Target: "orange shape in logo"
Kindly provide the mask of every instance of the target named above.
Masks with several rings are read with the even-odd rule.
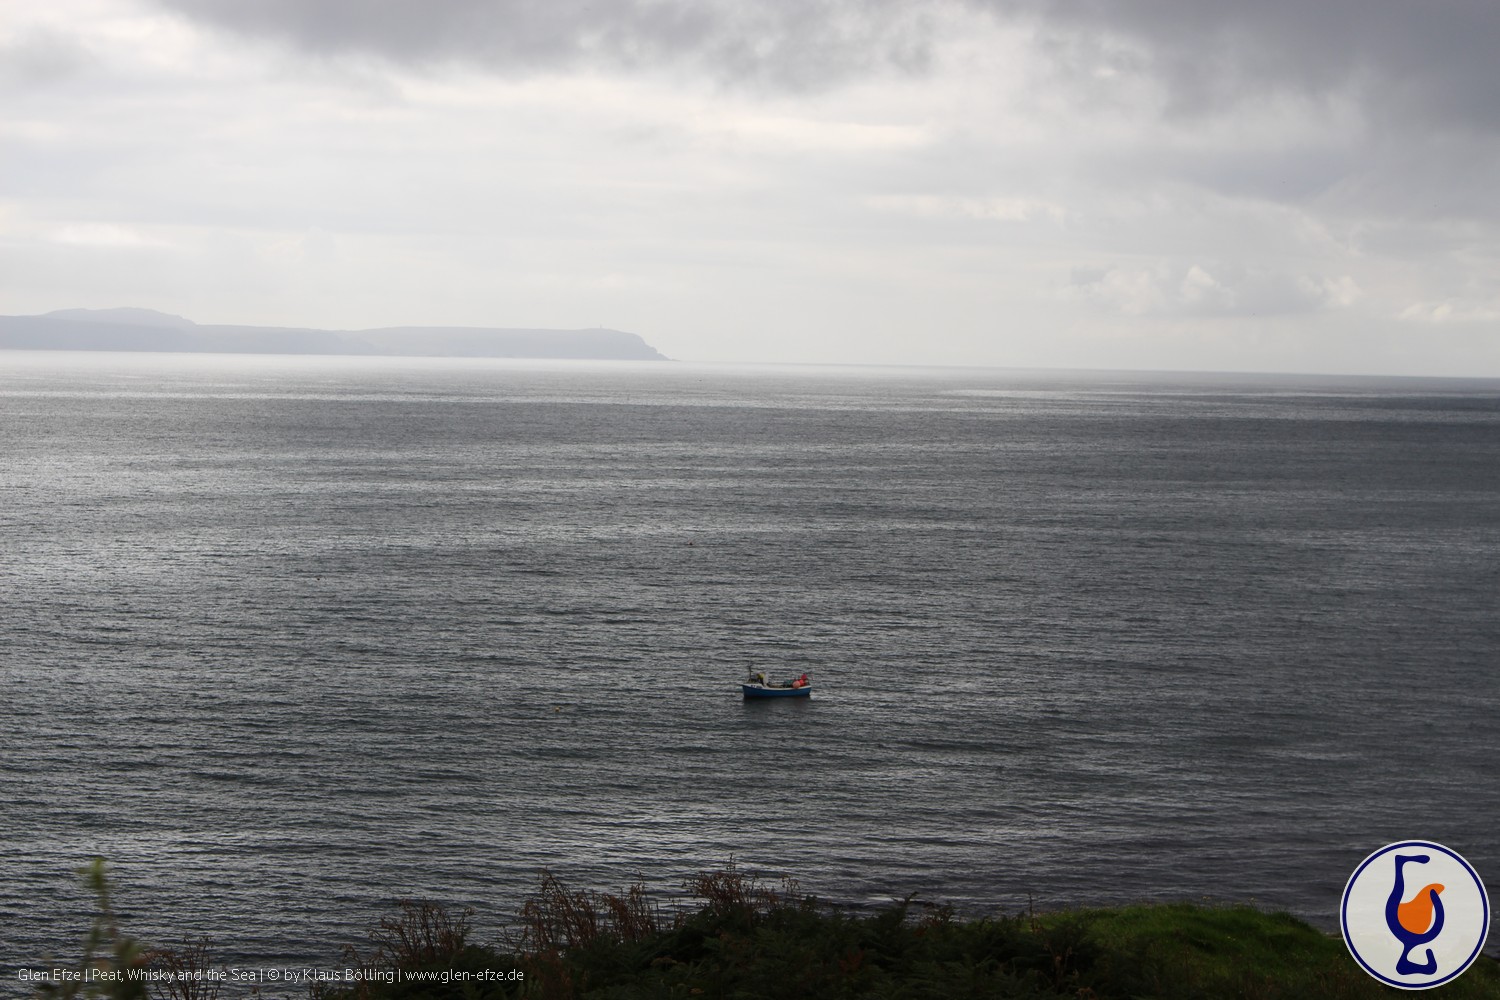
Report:
[[[1397,917],[1401,927],[1414,934],[1422,934],[1430,928],[1433,922],[1434,902],[1438,893],[1444,892],[1445,886],[1439,883],[1432,883],[1420,890],[1412,900],[1398,904]]]

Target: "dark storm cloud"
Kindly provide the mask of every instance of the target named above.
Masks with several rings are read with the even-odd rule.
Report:
[[[918,68],[927,60],[929,12],[897,0],[784,0],[774,3],[727,0],[320,0],[314,3],[303,0],[158,0],[162,5],[200,21],[247,34],[280,39],[312,53],[365,53],[410,63],[466,62],[503,74],[587,66],[639,68],[686,63],[720,77],[794,88],[814,86],[885,67]]]
[[[1500,73],[1495,72],[1495,52],[1500,39],[1500,3],[1490,0],[1200,0],[972,0],[977,6],[1036,25],[1040,40],[1059,66],[1082,83],[1102,69],[1126,76],[1147,76],[1165,87],[1169,111],[1192,116],[1230,109],[1248,99],[1280,93],[1317,98],[1352,93],[1372,121],[1458,125],[1490,131],[1500,124]]]

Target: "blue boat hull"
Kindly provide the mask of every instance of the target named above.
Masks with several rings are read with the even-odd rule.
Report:
[[[759,698],[809,697],[813,688],[811,684],[796,688],[767,687],[759,685],[743,684],[742,688],[744,699]]]

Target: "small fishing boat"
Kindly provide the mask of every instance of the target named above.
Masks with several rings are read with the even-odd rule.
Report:
[[[753,673],[742,685],[743,697],[747,699],[758,698],[809,697],[812,690],[812,682],[809,674],[805,673],[784,683],[774,683],[768,680],[764,673]]]

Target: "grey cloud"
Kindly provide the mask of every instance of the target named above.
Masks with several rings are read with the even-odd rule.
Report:
[[[793,88],[809,87],[882,68],[918,69],[926,62],[931,34],[928,11],[893,0],[785,0],[773,3],[745,3],[734,0],[426,0],[422,4],[403,0],[256,0],[158,0],[159,4],[198,21],[235,32],[280,40],[315,54],[368,54],[407,63],[465,62],[503,75],[584,66],[637,68],[686,64],[719,77]]]
[[[1099,183],[1108,186],[1145,178],[1176,181],[1231,197],[1294,204],[1330,199],[1350,179],[1369,169],[1370,151],[1340,135],[1312,139],[1291,137],[1278,140],[1261,139],[1221,139],[1214,143],[1133,142],[1119,147],[1095,150],[1078,168]]]
[[[1062,92],[1096,113],[1128,108],[1146,92],[1157,96],[1163,114],[1182,128],[1160,141],[1102,151],[1085,165],[1097,181],[1117,187],[1134,179],[1173,179],[1226,196],[1311,207],[1328,219],[1493,220],[1500,216],[1500,203],[1489,194],[1500,155],[1500,76],[1493,55],[1500,43],[1500,4],[1492,0],[1252,0],[1151,0],[972,0],[997,16],[1030,25]],[[1201,128],[1209,120],[1261,122],[1241,137]],[[1284,129],[1263,127],[1276,115],[1286,116]],[[1253,105],[1258,119],[1239,116]]]
[[[36,29],[0,45],[0,89],[7,91],[27,90],[55,84],[75,77],[94,58],[73,39],[53,31]]]
[[[1074,269],[1068,284],[1074,292],[1108,310],[1131,316],[1180,317],[1258,317],[1303,314],[1351,304],[1362,295],[1358,285],[1347,276],[1331,277],[1290,273],[1228,264],[1214,265],[1160,263],[1146,266]]]
[[[1096,70],[1153,79],[1166,89],[1168,111],[1191,116],[1230,108],[1251,97],[1288,93],[1319,99],[1353,92],[1371,120],[1413,120],[1489,130],[1500,124],[1500,75],[1494,71],[1494,51],[1500,39],[1500,5],[1491,0],[1316,0],[1158,0],[1131,4],[1101,0],[973,0],[995,13],[1032,22],[1062,70],[1085,84]]]
[[[578,66],[629,67],[687,64],[716,76],[788,87],[812,87],[888,68],[921,69],[928,61],[936,29],[956,8],[983,12],[1031,26],[1062,77],[1100,103],[1119,98],[1116,81],[1121,77],[1154,80],[1164,88],[1167,112],[1187,116],[1215,113],[1257,96],[1288,93],[1318,99],[1354,94],[1368,117],[1493,129],[1500,124],[1500,76],[1491,67],[1500,32],[1500,5],[1491,0],[1154,0],[1145,3],[1107,0],[778,0],[349,0],[155,0],[182,15],[232,31],[281,40],[318,54],[364,53],[412,63],[464,61],[509,74]]]

